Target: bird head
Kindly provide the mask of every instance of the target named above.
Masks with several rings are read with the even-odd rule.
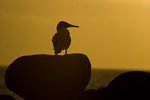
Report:
[[[57,26],[57,30],[65,29],[71,27],[78,27],[80,26],[73,25],[68,23],[64,21],[60,21]]]

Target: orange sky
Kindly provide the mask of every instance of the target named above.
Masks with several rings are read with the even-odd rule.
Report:
[[[73,28],[69,28],[72,38],[72,42],[70,47],[67,53],[82,53],[86,54],[89,58],[92,64],[93,69],[94,68],[123,69],[150,69],[150,5],[150,0],[35,0],[13,0],[9,1],[5,0],[1,0],[0,3],[0,65],[8,65],[18,57],[25,55],[40,54],[53,54],[53,48],[51,40],[52,36],[56,33],[56,26],[59,21],[63,20],[81,27],[77,29]]]

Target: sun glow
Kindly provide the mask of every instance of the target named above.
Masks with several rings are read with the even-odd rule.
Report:
[[[92,64],[93,68],[121,69],[150,69],[150,61],[149,63],[150,55],[150,38],[149,40],[150,34],[150,1],[148,0],[85,0],[57,0],[53,1],[45,0],[44,1],[38,0],[35,2],[34,0],[26,1],[15,0],[8,2],[3,0],[0,4],[0,22],[1,20],[0,27],[1,27],[0,34],[0,64],[4,65],[8,65],[18,57],[25,55],[40,54],[53,54],[53,48],[51,40],[53,35],[56,33],[56,26],[59,21],[63,20],[73,24],[81,26],[79,29],[75,29],[71,28],[69,29],[72,40],[68,53],[82,53],[86,54],[89,58]]]

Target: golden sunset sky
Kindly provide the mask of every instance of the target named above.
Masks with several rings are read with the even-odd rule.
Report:
[[[72,24],[80,26],[80,28],[70,28],[69,31],[70,31],[72,40],[70,48],[68,49],[68,53],[81,53],[86,54],[89,58],[92,64],[92,68],[111,69],[129,69],[146,70],[150,70],[150,0],[0,0],[0,65],[8,65],[17,58],[24,55],[43,54],[49,54],[53,55],[53,46],[51,41],[52,37],[56,31],[56,26],[59,21],[65,21]]]

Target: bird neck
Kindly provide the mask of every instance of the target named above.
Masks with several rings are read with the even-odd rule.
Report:
[[[69,31],[68,30],[67,28],[57,28],[57,32]]]

